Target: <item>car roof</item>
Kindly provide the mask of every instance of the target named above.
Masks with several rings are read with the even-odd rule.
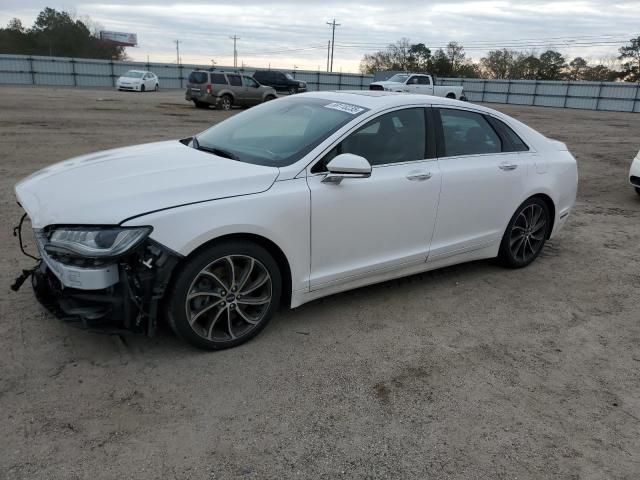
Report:
[[[493,110],[473,104],[452,99],[435,96],[420,94],[401,93],[376,90],[339,90],[337,91],[329,91],[313,92],[298,94],[300,96],[307,96],[348,103],[371,109],[383,109],[398,106],[422,104],[427,105],[448,105],[489,112]]]

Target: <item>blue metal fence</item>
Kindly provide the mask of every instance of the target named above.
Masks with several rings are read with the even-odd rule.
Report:
[[[482,102],[628,112],[640,112],[640,83],[616,82],[581,82],[522,80],[496,80],[445,78],[437,78],[437,84],[463,86],[468,99],[473,102]],[[13,55],[0,55],[0,84],[71,86],[112,88],[120,75],[131,69],[151,70],[159,76],[161,88],[184,88],[189,72],[196,68],[210,68],[204,65],[186,64],[182,65],[158,63],[132,62],[56,57]],[[288,70],[295,78],[306,82],[310,91],[353,89],[366,89],[375,77],[371,75],[299,70]],[[256,72],[254,68],[237,69],[250,75]],[[219,70],[234,70],[233,67],[219,66]]]

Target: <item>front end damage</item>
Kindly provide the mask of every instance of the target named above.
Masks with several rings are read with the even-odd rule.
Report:
[[[61,320],[81,328],[106,333],[136,332],[151,336],[155,333],[159,315],[159,307],[175,267],[182,257],[147,237],[133,248],[116,258],[84,258],[69,252],[52,248],[50,243],[51,229],[34,230],[39,258],[35,256],[37,264],[32,270],[25,271],[12,288],[16,291],[29,274],[35,295],[43,306]],[[22,240],[22,223],[16,228],[21,248],[25,252]]]

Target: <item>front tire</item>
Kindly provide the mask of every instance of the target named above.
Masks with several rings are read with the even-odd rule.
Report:
[[[288,90],[289,95],[293,95],[298,93],[298,88],[296,87],[289,87]]]
[[[145,85],[141,85],[140,90],[140,92],[145,92]]]
[[[499,259],[504,266],[511,268],[522,268],[533,262],[538,256],[544,247],[551,223],[548,207],[544,201],[535,197],[527,200],[517,209],[510,221],[504,234],[499,251]]]
[[[281,275],[277,264],[271,255],[259,245],[247,242],[226,242],[203,249],[187,262],[180,270],[169,292],[168,301],[168,316],[170,325],[177,335],[198,348],[216,350],[234,347],[251,339],[267,325],[279,303],[281,288]]]
[[[157,91],[155,92],[159,91],[159,84],[156,83],[154,91]]]

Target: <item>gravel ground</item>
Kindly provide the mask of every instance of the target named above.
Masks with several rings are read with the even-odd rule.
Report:
[[[477,262],[340,294],[279,314],[258,338],[236,349],[208,354],[190,348],[164,330],[156,338],[102,336],[73,329],[55,320],[36,303],[29,287],[13,294],[8,287],[18,272],[32,263],[20,254],[10,230],[21,214],[13,195],[13,183],[35,170],[75,155],[111,147],[186,136],[233,114],[198,110],[184,101],[180,91],[140,94],[80,89],[0,87],[0,193],[2,197],[1,261],[0,348],[0,479],[143,479],[426,478],[611,479],[640,477],[640,336],[639,313],[640,199],[627,184],[628,166],[640,147],[640,115],[512,106],[495,107],[568,144],[579,163],[580,183],[578,203],[567,225],[531,267],[514,272],[487,262]]]

